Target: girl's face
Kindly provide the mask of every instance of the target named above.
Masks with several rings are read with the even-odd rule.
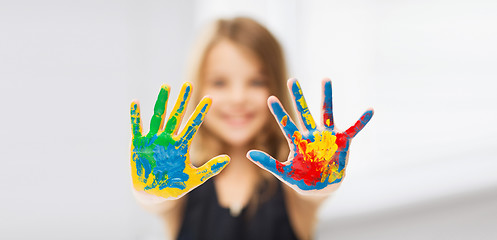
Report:
[[[268,78],[262,73],[263,69],[261,65],[254,54],[248,50],[242,48],[227,40],[223,40],[215,44],[206,57],[206,62],[204,66],[203,83],[202,95],[208,95],[212,97],[213,102],[203,124],[212,133],[226,143],[232,146],[243,146],[248,144],[259,134],[267,122],[270,115],[266,102],[270,92],[268,88]]]

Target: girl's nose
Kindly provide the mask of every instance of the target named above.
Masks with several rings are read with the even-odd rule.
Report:
[[[236,84],[231,88],[229,93],[228,93],[230,96],[230,102],[231,100],[233,104],[238,104],[243,103],[245,102],[247,97],[249,97],[246,90],[248,90],[241,84]]]

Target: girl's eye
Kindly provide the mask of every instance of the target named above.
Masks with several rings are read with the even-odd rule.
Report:
[[[213,80],[211,84],[213,85],[211,86],[218,87],[222,87],[226,85],[226,82],[222,79],[217,79]]]
[[[265,87],[266,85],[266,81],[263,79],[258,78],[256,79],[251,80],[250,85],[256,87]]]

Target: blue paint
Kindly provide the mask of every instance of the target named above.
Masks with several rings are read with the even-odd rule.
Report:
[[[137,146],[141,146],[143,147],[135,148],[133,150],[133,160],[137,162],[135,162],[137,171],[137,175],[140,176],[140,181],[145,182],[146,182],[146,180],[149,176],[152,171],[152,166],[151,162],[155,163],[155,159],[150,159],[150,160],[145,158],[139,157],[138,152],[144,152],[146,148],[154,144],[155,140],[159,137],[156,134],[149,139],[143,138],[136,138],[132,140],[135,141],[134,145]],[[143,144],[138,144],[135,142],[140,142]],[[142,172],[142,171],[142,166],[144,170],[144,172]]]
[[[210,171],[207,169],[202,170],[200,173],[204,174],[206,174],[201,177],[200,181],[202,181],[202,182],[206,180],[216,173],[222,170],[228,163],[228,162],[224,161],[226,162],[221,162],[214,164],[210,167]]]
[[[159,189],[163,189],[167,187],[174,188],[184,189],[185,187],[184,181],[185,182],[190,178],[187,174],[183,172],[185,168],[185,163],[186,157],[179,151],[175,151],[175,147],[170,147],[166,150],[165,146],[156,146],[154,149],[154,159],[163,159],[162,161],[158,161],[155,169],[154,167],[154,175],[156,176],[156,180],[159,179],[166,179],[165,181],[157,182],[159,186]],[[165,176],[167,173],[167,179]]]
[[[294,139],[293,134],[294,132],[299,131],[298,129],[286,112],[284,110],[280,103],[276,102],[271,102],[271,107],[275,116],[277,117],[278,123],[283,129],[285,133],[292,141],[292,143]],[[281,125],[281,122],[284,116],[288,117],[287,118],[287,122],[285,126]]]
[[[189,140],[191,140],[195,134],[196,134],[197,130],[202,122],[202,120],[208,107],[208,104],[205,104],[202,108],[198,114],[193,120],[191,125],[190,125],[185,133],[182,137],[182,141],[186,147]]]
[[[220,163],[213,164],[211,167],[211,171],[213,172],[217,172],[219,171],[226,166],[227,162],[218,162]]]
[[[331,81],[326,81],[324,87],[323,111],[323,118],[324,126],[332,130],[334,129],[333,107],[332,100],[332,88]],[[328,126],[327,120],[329,120],[329,124]]]

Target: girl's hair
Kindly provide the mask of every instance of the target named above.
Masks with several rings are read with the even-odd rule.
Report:
[[[287,111],[291,114],[291,110],[289,102],[289,96],[286,84],[287,76],[287,71],[282,48],[274,36],[263,26],[254,20],[246,17],[239,17],[231,19],[220,19],[214,22],[200,38],[201,42],[197,44],[191,64],[189,81],[193,83],[194,89],[190,106],[190,114],[196,105],[200,101],[203,84],[202,78],[204,74],[205,62],[210,51],[216,44],[222,40],[227,40],[242,48],[247,49],[253,53],[258,59],[263,67],[263,71],[268,79],[268,86],[270,94],[276,96],[281,102]],[[280,129],[277,123],[272,117],[268,117],[268,122],[254,140],[251,147],[264,151],[281,161],[285,161],[288,155],[287,141]],[[224,153],[220,143],[210,134],[205,134],[208,130],[204,127],[200,127],[196,136],[193,141],[192,154],[191,158],[194,165],[199,166],[209,159],[215,156]],[[273,191],[276,184],[273,177],[265,171],[261,169],[261,175],[265,182],[266,186],[271,186],[269,192]],[[262,194],[257,197],[256,202],[264,200],[266,194]]]

